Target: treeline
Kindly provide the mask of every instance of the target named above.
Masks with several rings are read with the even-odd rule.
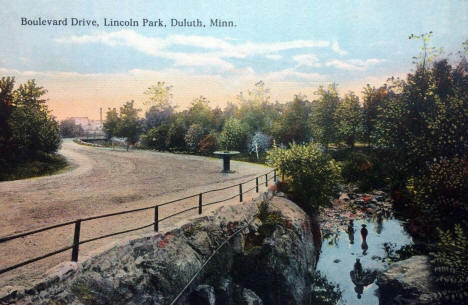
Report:
[[[29,80],[15,89],[15,79],[11,77],[1,77],[0,82],[0,180],[15,179],[44,174],[65,166],[66,162],[63,158],[54,155],[61,143],[59,132],[59,125],[51,115],[46,105],[46,101],[43,97],[46,92],[44,88],[37,85],[34,80]]]

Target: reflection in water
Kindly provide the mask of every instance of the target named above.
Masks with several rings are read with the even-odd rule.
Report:
[[[356,305],[374,305],[379,303],[377,294],[376,296],[377,285],[372,282],[376,279],[372,275],[377,271],[381,271],[387,267],[387,261],[382,259],[374,259],[374,257],[382,258],[386,257],[386,252],[383,245],[390,242],[397,248],[411,244],[411,239],[405,232],[400,221],[393,219],[386,219],[383,214],[382,226],[382,230],[380,234],[375,233],[379,226],[377,217],[373,219],[364,220],[356,219],[347,221],[344,230],[335,235],[324,236],[324,242],[322,245],[320,257],[317,268],[330,281],[339,284],[343,291],[342,296],[342,301],[347,304]],[[363,236],[365,236],[361,243],[357,242],[355,234],[357,230],[361,231],[361,224],[366,224]],[[350,276],[343,276],[343,270],[348,270]],[[366,250],[367,255],[363,255],[362,250]],[[356,264],[356,258],[359,258],[359,264]]]
[[[375,279],[377,274],[376,271],[369,270],[365,270],[363,269],[359,258],[356,258],[356,263],[355,261],[354,267],[350,274],[351,279],[355,286],[354,290],[357,294],[357,298],[360,299],[365,287],[373,283]]]
[[[349,240],[351,245],[354,244],[354,232],[355,234],[354,225],[354,220],[350,219],[348,224],[347,231]]]
[[[383,218],[381,214],[379,213],[377,216],[376,220],[375,231],[377,234],[381,234],[381,233],[383,229]]]
[[[365,255],[367,254],[368,246],[366,239],[368,234],[368,230],[366,229],[366,225],[364,224],[362,224],[361,233],[361,238],[362,242],[361,244],[361,248],[363,251],[363,255]]]

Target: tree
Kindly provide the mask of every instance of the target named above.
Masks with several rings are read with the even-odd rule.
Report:
[[[47,91],[43,87],[39,87],[34,80],[28,80],[26,83],[22,84],[13,92],[13,110],[11,114],[9,122],[12,134],[12,140],[16,147],[19,154],[19,159],[28,159],[32,158],[39,153],[53,153],[57,151],[61,143],[61,139],[59,133],[59,125],[50,114],[46,104],[46,100],[42,98]]]
[[[280,115],[276,119],[273,124],[273,128],[272,133],[274,137],[279,143],[288,144],[293,142],[298,143],[303,143],[309,141],[311,134],[309,123],[309,117],[311,113],[311,104],[306,100],[304,96],[296,95],[293,101],[285,105],[284,109]]]
[[[120,120],[116,108],[108,108],[108,110],[106,114],[106,118],[104,122],[103,123],[103,129],[105,133],[108,140],[117,135],[118,137]]]
[[[192,151],[197,151],[199,144],[200,141],[204,135],[203,128],[198,124],[192,124],[187,131],[185,135],[185,142],[187,147]]]
[[[175,108],[172,104],[172,86],[166,86],[165,82],[158,82],[157,84],[150,87],[144,92],[149,98],[143,103],[150,106],[149,110],[145,114],[145,129],[148,130],[152,128],[160,125],[169,123],[172,115],[174,114]]]
[[[336,111],[336,115],[335,119],[337,124],[338,132],[338,138],[346,143],[349,147],[353,148],[357,140],[362,138],[363,130],[363,112],[361,107],[359,103],[359,99],[353,92],[349,92],[342,100],[338,107]]]
[[[235,117],[239,119],[248,129],[248,133],[252,134],[257,131],[267,132],[269,128],[271,128],[273,120],[275,116],[274,109],[271,103],[269,103],[269,89],[265,88],[264,82],[260,81],[257,82],[252,90],[248,90],[246,95],[242,91],[237,97],[239,106],[236,112]]]
[[[166,140],[166,145],[169,149],[180,150],[184,150],[186,146],[185,145],[185,136],[186,132],[185,121],[183,114],[177,112],[173,118],[169,128]]]
[[[249,143],[249,153],[255,153],[258,160],[260,154],[266,153],[271,146],[271,136],[270,136],[258,131],[254,134]]]
[[[388,89],[386,85],[379,88],[371,87],[368,83],[362,92],[363,96],[363,136],[369,147],[373,142],[375,145],[376,139],[376,130],[377,120],[382,106],[388,94]]]
[[[209,105],[210,101],[201,95],[200,97],[194,99],[187,113],[187,120],[189,125],[197,124],[206,132],[216,128],[216,123],[214,119],[213,113]]]
[[[339,102],[339,98],[336,86],[336,84],[332,84],[326,89],[320,85],[318,91],[314,94],[319,95],[318,99],[313,101],[312,104],[311,129],[313,137],[328,148],[329,143],[333,143],[337,141],[338,130],[335,119],[335,115]]]
[[[81,135],[83,133],[83,129],[80,125],[76,124],[74,120],[72,119],[67,119],[60,122],[60,133],[63,138],[77,137]]]
[[[139,139],[139,136],[142,130],[142,123],[138,115],[140,109],[134,108],[134,100],[127,102],[120,108],[118,130],[118,136],[126,138],[127,148],[127,152],[130,145],[134,145]]]
[[[167,137],[169,129],[169,125],[165,124],[154,127],[147,131],[142,137],[142,143],[145,147],[160,150],[165,150],[168,148],[167,145]]]
[[[293,143],[289,149],[275,147],[267,152],[267,163],[271,166],[277,169],[286,176],[286,180],[290,188],[291,195],[295,200],[309,215],[313,215],[317,211],[319,207],[327,205],[330,201],[330,197],[335,194],[337,184],[339,180],[340,174],[339,168],[333,159],[327,154],[323,153],[322,149],[315,143],[311,142],[306,145],[300,145]]]
[[[0,167],[7,166],[7,161],[11,160],[15,157],[16,153],[15,145],[12,141],[12,133],[10,123],[10,118],[14,108],[13,104],[15,79],[12,77],[2,77],[0,80]]]
[[[245,150],[247,135],[246,127],[243,126],[239,120],[235,118],[232,118],[227,120],[220,135],[219,143],[221,148],[227,150],[238,150],[240,151]]]

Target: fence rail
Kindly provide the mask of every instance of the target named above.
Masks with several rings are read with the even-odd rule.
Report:
[[[275,169],[253,179],[226,187],[210,190],[185,197],[169,201],[161,204],[135,209],[116,212],[78,219],[45,227],[34,230],[0,238],[0,244],[20,238],[23,238],[38,233],[55,229],[66,226],[74,225],[73,238],[73,243],[65,247],[7,267],[0,269],[0,275],[9,271],[67,251],[72,249],[71,260],[77,262],[79,255],[79,245],[118,235],[144,229],[152,226],[155,233],[159,231],[159,225],[161,222],[189,211],[198,209],[198,214],[202,214],[204,207],[223,202],[239,197],[239,201],[243,202],[243,194],[247,193],[255,189],[257,193],[259,192],[260,180],[259,179],[264,177],[266,188],[270,180],[277,181],[277,174]],[[135,228],[107,234],[92,238],[80,240],[81,226],[83,222],[104,218],[143,211],[154,209],[154,222],[146,225]],[[159,216],[159,208],[170,204],[197,197],[198,197],[198,205],[177,212],[160,219]],[[220,191],[237,187],[239,191],[234,195],[227,198],[203,204],[204,194]],[[251,182],[255,180],[255,186],[243,191],[243,185]],[[273,176],[268,176],[273,172]]]

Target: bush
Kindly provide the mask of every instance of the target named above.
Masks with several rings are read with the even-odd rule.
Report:
[[[246,140],[247,138],[247,134],[246,127],[244,127],[238,119],[232,118],[227,120],[220,135],[220,139],[219,141],[220,147],[224,150],[237,150],[241,151],[245,149]]]
[[[440,241],[437,246],[437,251],[430,253],[432,257],[431,262],[433,266],[433,270],[436,276],[435,281],[438,286],[438,290],[434,295],[437,300],[443,304],[468,304],[468,264],[466,263],[468,259],[468,240],[463,231],[461,225],[455,225],[453,234],[450,230],[445,232],[439,229]]]
[[[184,138],[187,148],[188,148],[192,151],[196,151],[199,145],[199,143],[204,134],[202,127],[198,124],[192,124],[187,131]]]
[[[267,153],[267,164],[277,169],[284,174],[290,189],[292,199],[296,201],[307,213],[312,214],[316,212],[320,206],[328,205],[330,201],[330,197],[336,193],[337,189],[337,184],[340,179],[340,173],[339,168],[334,160],[329,155],[324,153],[318,144],[312,143],[305,145],[292,144],[290,149],[278,148],[276,147]]]
[[[216,135],[212,134],[207,134],[209,135],[206,135],[200,140],[199,145],[199,152],[203,154],[207,154],[211,153],[215,151],[217,146],[217,139]]]
[[[380,173],[380,169],[377,164],[377,160],[371,156],[362,153],[356,152],[351,152],[343,163],[342,176],[345,182],[356,183],[362,191],[366,191],[370,189],[375,188],[381,187],[385,185],[385,178]]]
[[[169,126],[167,125],[159,125],[161,126],[154,127],[148,130],[142,137],[142,143],[145,147],[159,150],[163,150],[167,149],[166,142],[167,135],[169,130]]]
[[[270,148],[271,144],[271,136],[265,134],[261,132],[256,132],[250,141],[248,149],[249,149],[249,153],[257,155],[257,159],[260,159],[260,156],[265,153]]]

